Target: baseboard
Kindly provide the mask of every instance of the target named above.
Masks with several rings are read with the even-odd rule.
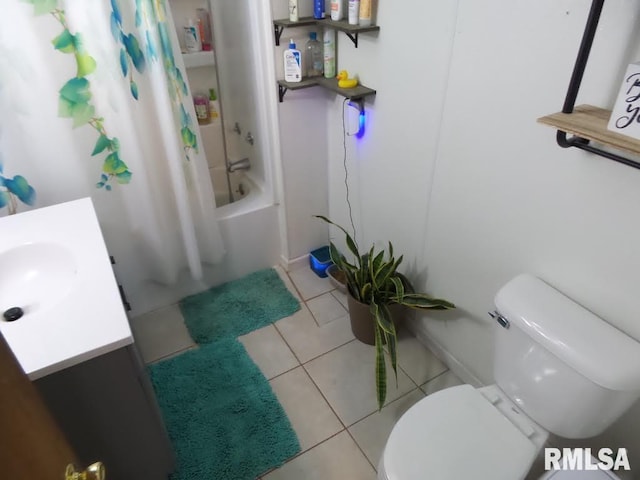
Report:
[[[292,259],[288,259],[283,256],[280,257],[280,262],[283,269],[288,272],[304,267],[309,265],[309,258],[308,260],[309,255],[306,254],[299,257]]]
[[[472,385],[475,387],[480,387],[485,385],[473,374],[455,357],[442,346],[442,345],[435,341],[423,331],[416,328],[413,322],[408,323],[408,327],[414,334],[417,340],[431,350],[434,355],[449,367],[450,370],[459,378],[464,382]]]

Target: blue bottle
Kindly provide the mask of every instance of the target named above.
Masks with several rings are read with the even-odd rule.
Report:
[[[314,18],[317,19],[321,19],[325,18],[325,4],[324,0],[314,0]]]

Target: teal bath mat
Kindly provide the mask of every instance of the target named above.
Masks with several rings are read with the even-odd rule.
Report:
[[[253,273],[238,280],[227,283],[184,299],[179,303],[188,329],[195,342],[199,344],[208,343],[221,338],[236,338],[294,313],[301,308],[299,303],[290,293],[274,269],[267,269]]]
[[[281,465],[287,459],[299,452],[300,448],[297,438],[282,408],[272,391],[268,382],[237,339],[226,338],[187,352],[181,355],[150,366],[151,377],[172,443],[176,452],[177,468],[171,480],[251,480],[270,469]]]

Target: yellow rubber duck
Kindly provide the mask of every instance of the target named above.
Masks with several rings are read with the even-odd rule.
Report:
[[[341,70],[338,74],[336,78],[338,79],[338,87],[347,89],[356,87],[358,84],[358,78],[349,78],[347,70]]]

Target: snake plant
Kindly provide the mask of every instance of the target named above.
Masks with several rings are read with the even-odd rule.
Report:
[[[360,253],[356,242],[345,229],[324,216],[316,215],[316,217],[340,229],[345,235],[347,247],[354,258],[350,261],[337,249],[333,242],[330,243],[330,253],[333,263],[345,274],[348,292],[357,301],[368,304],[374,325],[374,332],[376,356],[375,369],[377,404],[380,410],[386,401],[387,377],[383,346],[386,342],[389,359],[397,381],[397,334],[389,309],[389,304],[399,304],[416,310],[444,310],[456,307],[446,300],[432,298],[422,293],[416,293],[408,279],[397,270],[403,259],[402,255],[396,260],[391,242],[388,243],[388,251],[382,250],[377,252],[373,246],[364,254]]]

